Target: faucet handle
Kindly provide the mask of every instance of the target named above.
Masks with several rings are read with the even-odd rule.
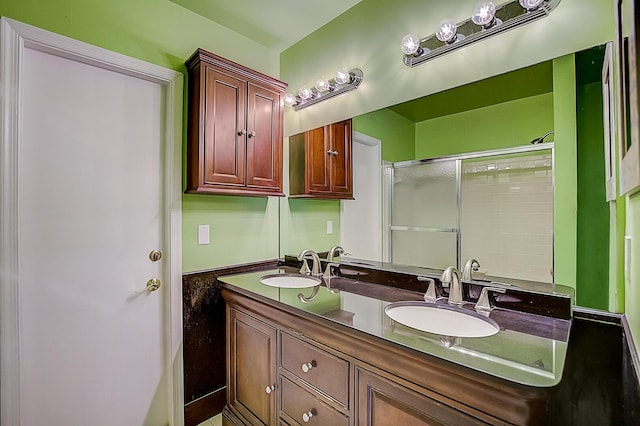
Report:
[[[477,312],[488,316],[493,308],[489,300],[488,293],[489,291],[497,293],[502,293],[502,294],[506,293],[506,289],[502,288],[494,287],[483,287],[483,288],[476,304],[475,309]]]
[[[299,272],[304,275],[310,275],[311,273],[311,271],[307,263],[307,259],[303,257],[302,260],[302,266]]]
[[[334,267],[339,267],[340,265],[341,264],[330,262],[328,263],[327,264],[325,270],[322,276],[323,278],[328,279],[332,278],[333,276],[331,273],[331,268]]]
[[[419,276],[417,278],[419,282],[420,281],[428,283],[428,287],[426,293],[425,291],[424,298],[425,302],[431,303],[435,303],[438,299],[437,294],[435,288],[435,280],[432,279],[427,277]]]

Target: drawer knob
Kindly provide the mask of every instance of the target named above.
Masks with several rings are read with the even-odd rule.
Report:
[[[314,415],[312,411],[310,411],[308,412],[303,414],[302,416],[303,422],[308,423]]]
[[[308,373],[313,367],[313,364],[311,363],[306,363],[301,365],[301,368],[304,373]]]
[[[275,386],[273,385],[271,385],[266,387],[265,391],[267,394],[271,394],[274,389],[275,391]]]

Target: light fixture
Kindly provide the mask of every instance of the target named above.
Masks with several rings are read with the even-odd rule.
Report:
[[[410,34],[406,34],[402,40],[401,45],[402,52],[406,55],[422,55],[422,50],[420,46],[420,39],[415,36],[416,35]]]
[[[532,11],[538,9],[544,2],[544,0],[519,0],[520,5],[528,11]]]
[[[307,100],[313,97],[313,92],[310,88],[306,86],[302,86],[299,91],[298,97],[299,96],[301,100]]]
[[[283,100],[285,105],[290,107],[296,105],[297,103],[297,97],[290,93],[286,93]]]
[[[473,23],[480,26],[485,30],[490,28],[497,23],[495,13],[496,15],[496,11],[495,4],[491,1],[482,1],[477,4],[474,9],[471,19]]]
[[[445,19],[440,22],[438,29],[435,34],[438,39],[439,40],[445,43],[452,43],[456,41],[457,26],[455,22],[451,19]]]
[[[446,19],[440,22],[436,32],[427,37],[421,39],[411,34],[406,35],[402,40],[403,63],[408,66],[413,67],[452,51],[494,35],[501,33],[547,16],[557,7],[561,0],[510,0],[504,3],[497,5],[490,1],[481,1],[476,6],[471,17],[457,24],[450,19]]]
[[[344,68],[340,68],[336,73],[335,78],[336,83],[341,84],[345,84],[350,82],[351,80],[351,76],[349,72],[349,71]]]
[[[341,67],[332,79],[328,80],[321,78],[317,79],[314,88],[310,88],[306,85],[301,87],[297,96],[290,93],[286,93],[283,99],[284,104],[291,107],[296,111],[324,100],[355,89],[359,86],[363,79],[363,73],[358,67],[350,70]]]
[[[316,90],[320,93],[326,92],[326,91],[330,90],[331,87],[329,81],[326,79],[321,78],[316,81],[315,86]]]

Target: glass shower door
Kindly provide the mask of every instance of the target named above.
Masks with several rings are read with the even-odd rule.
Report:
[[[429,161],[394,163],[391,202],[390,235],[391,243],[390,255],[392,263],[397,264],[443,269],[450,265],[459,266],[459,188],[460,160],[433,160]]]

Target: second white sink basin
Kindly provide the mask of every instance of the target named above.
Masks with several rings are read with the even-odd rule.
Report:
[[[394,302],[385,307],[385,314],[392,319],[404,325],[418,330],[441,335],[457,337],[486,337],[498,333],[499,327],[496,322],[472,311],[463,310],[446,305],[438,305],[419,301],[413,302]]]
[[[296,274],[271,274],[260,277],[260,281],[261,283],[269,286],[283,288],[308,288],[317,286],[321,284],[321,279],[315,277]]]

